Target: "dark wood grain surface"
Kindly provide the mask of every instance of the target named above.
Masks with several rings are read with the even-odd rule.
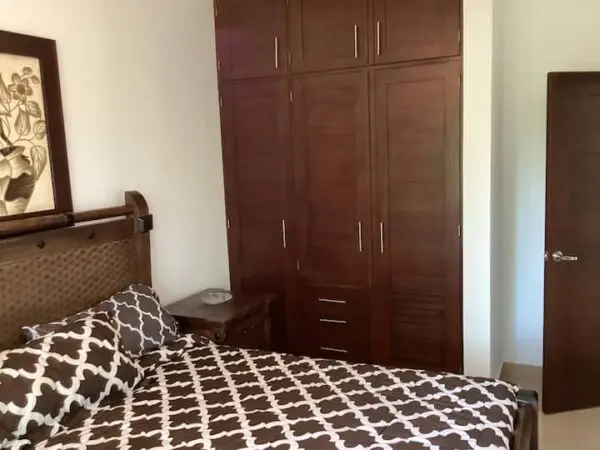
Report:
[[[365,70],[343,73],[315,75],[294,79],[293,84],[294,100],[293,105],[295,190],[294,205],[296,214],[299,269],[300,283],[339,286],[367,286],[369,282],[370,245],[368,237],[370,233],[370,195],[368,93],[368,79]]]
[[[197,293],[169,305],[165,308],[174,316],[198,319],[208,324],[229,324],[235,321],[243,320],[268,305],[275,300],[275,295],[269,294],[242,294],[233,296],[231,301],[216,305],[211,305],[203,303],[200,299],[201,293]]]
[[[457,0],[398,1],[384,0],[336,2],[332,0],[257,1],[251,8],[242,0],[216,0],[219,59],[239,66],[233,76],[229,65],[220,71],[225,174],[232,288],[239,292],[267,290],[285,293],[285,303],[277,303],[275,325],[286,338],[284,350],[304,353],[322,347],[335,334],[338,348],[378,363],[461,371],[462,367],[461,297],[460,182],[461,1]],[[289,33],[288,64],[274,71],[273,38],[283,26]],[[344,323],[322,321],[339,320],[313,308],[315,296],[347,302],[336,310]],[[242,50],[248,54],[232,59],[231,55]],[[358,297],[361,313],[355,313]],[[308,334],[305,323],[312,323]]]
[[[373,0],[373,24],[371,44],[372,48],[373,62],[379,64],[447,57],[460,55],[461,49],[461,0]]]
[[[215,0],[217,44],[219,72],[223,79],[234,79],[271,76],[286,73],[288,68],[288,36],[286,2],[281,0]]]
[[[459,78],[460,66],[457,62],[427,64],[375,71],[373,80],[377,194],[378,235],[375,240],[376,282],[385,301],[385,317],[378,318],[380,339],[387,340],[388,359],[400,365],[461,371],[462,339],[460,281],[460,238],[457,233],[460,222],[459,136],[460,92]]]
[[[600,271],[600,157],[600,72],[592,73],[551,73],[548,79],[548,139],[546,221],[546,249],[549,257],[545,265],[545,298],[544,319],[543,410],[549,413],[600,406],[600,293],[598,278]],[[568,256],[578,257],[577,261],[554,262],[552,254],[559,250]]]
[[[296,73],[301,72],[317,71],[364,66],[368,65],[368,0],[296,0],[290,3],[290,27],[292,62],[292,71]]]
[[[201,334],[218,342],[234,346],[256,348],[267,350],[271,349],[273,343],[270,310],[271,306],[278,301],[278,295],[266,293],[236,293],[230,301],[216,305],[204,304],[201,299],[202,292],[199,292],[169,305],[165,308],[179,321],[182,332]]]
[[[230,251],[232,258],[232,286],[234,290],[247,289],[261,289],[279,292],[283,290],[285,271],[286,244],[284,240],[284,222],[292,233],[291,215],[288,211],[288,167],[291,157],[289,145],[289,126],[288,85],[285,80],[249,81],[229,83],[222,86],[224,133],[224,159],[230,227],[229,233]]]
[[[301,287],[300,292],[300,299],[301,311],[298,316],[303,329],[311,331],[304,333],[300,332],[296,335],[301,352],[310,356],[330,358],[360,362],[371,362],[370,349],[370,331],[369,327],[370,305],[370,289],[360,288],[316,287]]]

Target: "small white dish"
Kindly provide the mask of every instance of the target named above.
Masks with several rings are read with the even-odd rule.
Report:
[[[211,305],[216,305],[224,303],[230,301],[232,298],[232,292],[222,289],[208,289],[201,292],[201,300],[204,304]]]

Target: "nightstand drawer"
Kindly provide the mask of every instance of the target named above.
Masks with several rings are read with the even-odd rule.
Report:
[[[175,316],[175,317],[179,324],[180,333],[188,334],[195,334],[199,335],[204,336],[216,342],[222,341],[225,336],[221,336],[218,330],[210,328],[203,322],[195,318],[184,317],[180,316]]]
[[[225,339],[225,344],[237,347],[253,348],[265,350],[269,350],[270,321],[269,316],[266,312],[254,315],[248,319],[234,325],[229,330]]]

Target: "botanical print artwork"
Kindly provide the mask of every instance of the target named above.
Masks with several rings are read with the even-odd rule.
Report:
[[[6,54],[0,54],[0,218],[20,214],[55,209],[55,198],[52,177],[52,169],[49,163],[49,149],[46,123],[43,85],[40,73],[40,63],[37,58]]]

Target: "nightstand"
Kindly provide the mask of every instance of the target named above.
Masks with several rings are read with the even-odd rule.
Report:
[[[182,332],[199,334],[209,337],[218,343],[238,347],[254,348],[266,350],[271,350],[271,331],[270,306],[276,299],[276,295],[265,293],[253,293],[235,294],[232,300],[218,305],[208,305],[199,300],[200,292],[166,306],[166,310],[178,320]]]

